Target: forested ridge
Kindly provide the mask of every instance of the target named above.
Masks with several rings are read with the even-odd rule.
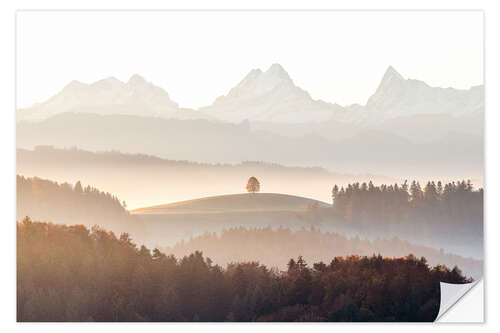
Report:
[[[17,175],[16,180],[17,191],[16,212],[16,219],[21,221],[24,217],[29,216],[34,219],[59,223],[69,221],[73,224],[80,224],[91,226],[96,224],[118,232],[126,231],[131,232],[136,231],[136,221],[126,209],[126,203],[119,200],[116,196],[88,185],[84,187],[79,181],[74,185],[67,183],[60,183],[36,177],[31,178]]]
[[[450,267],[457,265],[469,276],[481,278],[483,261],[470,258],[466,258],[429,247],[408,242],[396,237],[388,239],[364,239],[357,236],[350,237],[334,232],[323,232],[313,227],[306,229],[294,231],[287,228],[252,228],[239,227],[224,229],[219,233],[207,232],[200,235],[177,243],[172,247],[159,248],[164,252],[180,257],[198,250],[211,258],[216,264],[225,265],[232,262],[249,261],[257,261],[269,267],[285,268],[288,258],[300,255],[309,262],[321,261],[327,261],[336,256],[346,256],[354,254],[362,256],[370,256],[374,254],[380,254],[385,257],[401,257],[411,253],[419,257],[424,256],[431,265],[444,264]]]
[[[430,181],[422,188],[419,182],[413,181],[410,186],[407,181],[401,184],[375,186],[372,182],[366,183],[349,183],[346,187],[335,185],[332,190],[333,210],[348,221],[368,227],[372,225],[369,221],[375,221],[384,226],[402,226],[419,221],[419,228],[425,225],[432,225],[444,229],[451,227],[478,233],[482,233],[483,209],[483,188],[475,190],[470,181],[462,181],[446,183]],[[436,223],[436,218],[439,218],[439,223]]]
[[[415,241],[426,240],[434,244],[462,244],[473,245],[482,250],[483,234],[483,188],[475,189],[470,181],[463,180],[447,183],[428,181],[423,188],[417,180],[409,183],[376,186],[371,182],[349,184],[345,187],[336,185],[332,188],[333,214],[345,222],[336,224],[340,227],[345,227],[372,235],[389,234],[398,235],[403,238]],[[482,251],[478,250],[475,255]]]
[[[394,259],[378,256],[362,257],[356,256],[336,257],[325,263],[319,262],[309,266],[302,257],[289,260],[286,271],[270,269],[256,262],[234,263],[222,268],[198,252],[179,258],[135,245],[127,233],[117,236],[96,226],[90,230],[82,225],[69,226],[38,222],[26,218],[17,224],[17,321],[433,321],[438,313],[440,301],[439,282],[460,283],[470,282],[456,267],[451,270],[441,264],[430,268],[425,258],[418,259],[412,255]]]

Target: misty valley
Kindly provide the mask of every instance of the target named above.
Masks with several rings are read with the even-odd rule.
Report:
[[[134,74],[127,83],[110,77],[91,84],[73,81],[48,100],[17,111],[16,138],[17,316],[19,321],[434,321],[440,309],[440,282],[466,284],[483,278],[483,126],[484,116],[483,85],[464,89],[432,87],[420,80],[406,79],[390,65],[368,103],[343,106],[314,99],[295,83],[280,64],[272,64],[267,70],[253,69],[233,88],[210,104],[196,109],[181,108],[163,89]]]
[[[432,236],[443,247],[459,246],[457,239],[472,241],[480,252],[482,229],[478,216],[456,208],[464,199],[481,208],[483,191],[474,190],[465,182],[450,183],[431,200],[432,184],[418,191],[414,182],[411,195],[405,188],[367,185],[355,183],[332,193],[338,201],[333,205],[306,198],[281,194],[251,193],[210,197],[126,211],[126,204],[115,196],[78,182],[74,185],[36,178],[17,176],[18,250],[18,316],[21,321],[370,321],[433,321],[439,311],[439,282],[467,283],[482,276],[482,260],[459,255],[404,239],[419,229]],[[384,195],[401,195],[398,191],[410,196],[408,209],[411,213],[389,208],[381,213],[390,219],[393,214],[413,215],[407,222],[400,217],[400,226],[394,229],[377,216],[368,219],[350,215],[355,211],[370,212],[370,200],[359,202],[347,216],[342,196],[356,197],[356,191],[381,202]],[[452,206],[454,221],[447,222],[440,214]],[[445,223],[456,223],[454,236],[449,238]],[[369,232],[376,229],[390,230],[396,233],[380,232],[370,238]],[[444,225],[433,223],[438,217]],[[430,205],[422,211],[421,205]]]

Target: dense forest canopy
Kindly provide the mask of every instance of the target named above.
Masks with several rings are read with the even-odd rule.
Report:
[[[238,227],[225,229],[219,234],[212,232],[208,232],[188,240],[179,242],[175,246],[160,248],[163,252],[180,257],[187,255],[195,251],[202,251],[216,263],[223,266],[232,262],[257,261],[269,267],[276,267],[280,269],[285,269],[287,260],[291,257],[296,257],[300,255],[309,262],[329,261],[332,257],[353,255],[370,256],[374,254],[380,254],[385,257],[401,257],[411,253],[419,257],[424,256],[431,265],[444,264],[451,267],[458,265],[467,276],[478,278],[482,276],[482,261],[463,257],[420,245],[413,244],[395,237],[391,239],[380,239],[370,240],[357,237],[348,237],[337,233],[327,232],[322,232],[315,228],[293,231],[288,228],[252,228]]]
[[[353,230],[378,235],[382,233],[399,235],[404,238],[414,241],[425,240],[433,244],[442,244],[444,248],[446,244],[465,245],[478,248],[472,254],[477,257],[482,257],[483,229],[483,189],[474,189],[470,181],[463,180],[447,183],[428,181],[423,188],[417,180],[410,183],[376,186],[372,182],[356,183],[349,184],[345,187],[336,185],[332,188],[333,209],[334,215],[344,221],[343,225]]]
[[[83,224],[89,226],[96,224],[118,233],[129,232],[136,240],[151,246],[167,246],[189,236],[190,226],[196,229],[194,236],[244,224],[247,228],[267,226],[299,229],[303,227],[317,226],[318,230],[359,236],[373,241],[377,238],[390,239],[394,237],[449,252],[482,259],[482,236],[483,202],[482,189],[474,190],[470,182],[463,181],[445,184],[430,182],[422,189],[418,182],[377,186],[372,183],[353,183],[345,187],[333,186],[334,203],[331,209],[312,205],[299,214],[270,216],[252,215],[253,222],[238,215],[228,215],[227,219],[231,219],[232,224],[222,221],[211,221],[212,215],[200,216],[200,220],[195,223],[185,219],[173,224],[162,220],[146,221],[128,213],[123,203],[115,196],[90,186],[81,186],[80,181],[73,185],[41,179],[37,177],[29,178],[17,175],[17,220],[22,220],[25,216],[56,223]],[[338,243],[327,245],[305,238],[300,241],[309,244],[309,252],[314,255],[324,252],[332,255],[363,254],[369,255],[376,251],[389,256],[403,256],[406,250],[388,251],[390,246],[374,247],[375,242],[358,249],[355,240],[350,240],[343,251]],[[471,275],[478,278],[482,273],[477,260],[472,264],[462,262],[460,256],[458,261],[435,261],[452,265],[459,264]],[[183,255],[191,251],[202,249],[207,252],[216,243],[214,239],[212,244],[203,244],[204,248],[194,248],[188,244],[178,253]],[[307,255],[299,246],[286,255]],[[286,257],[281,260],[265,261],[267,265],[282,265]],[[426,252],[422,254],[432,261],[435,256]],[[317,260],[324,257],[306,256],[309,261]],[[249,254],[258,253],[243,247],[242,251]],[[224,246],[232,247],[232,242],[223,240]],[[421,250],[408,249],[408,252],[420,254]],[[261,234],[262,240],[258,244],[266,242],[267,236]],[[217,253],[206,252],[218,259]],[[177,236],[171,243],[166,240]],[[266,247],[272,248],[274,244],[268,243]],[[279,242],[289,242],[287,237]],[[259,256],[255,260],[264,260]],[[236,248],[232,253],[239,253]]]
[[[90,186],[83,187],[79,181],[74,185],[67,183],[60,183],[36,177],[28,178],[17,174],[17,201],[16,219],[21,220],[27,216],[36,219],[50,221],[56,223],[65,223],[70,220],[72,224],[83,224],[89,226],[96,224],[119,232],[125,231],[132,232],[137,231],[136,220],[126,209],[126,203],[109,193]]]
[[[441,264],[430,268],[425,259],[411,255],[395,259],[385,259],[380,256],[362,257],[357,256],[337,257],[325,263],[319,262],[309,266],[302,257],[289,260],[287,270],[280,272],[255,262],[235,263],[224,269],[203,256],[199,251],[179,259],[166,255],[157,249],[151,251],[143,246],[137,247],[126,232],[117,237],[114,233],[95,227],[90,230],[81,225],[67,226],[32,221],[28,218],[17,225],[17,321],[433,321],[438,313],[440,301],[440,281],[451,283],[470,283],[456,267],[451,270]]]
[[[430,181],[422,188],[419,182],[413,181],[409,187],[408,181],[401,184],[375,186],[372,182],[357,183],[349,184],[345,187],[336,185],[332,188],[333,209],[347,220],[362,224],[369,219],[384,222],[389,225],[403,223],[415,218],[419,219],[424,223],[432,223],[431,219],[438,215],[446,217],[446,221],[439,223],[444,229],[450,225],[443,225],[443,222],[453,223],[454,228],[459,226],[456,224],[463,224],[467,226],[476,227],[476,231],[482,231],[483,189],[474,190],[470,180],[446,183]]]

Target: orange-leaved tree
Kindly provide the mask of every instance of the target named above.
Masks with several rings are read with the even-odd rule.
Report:
[[[253,176],[249,178],[247,183],[246,188],[249,193],[253,193],[261,191],[260,190],[260,184],[256,177],[253,177]]]

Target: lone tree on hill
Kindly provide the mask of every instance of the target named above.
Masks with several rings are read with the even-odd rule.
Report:
[[[258,180],[254,177],[253,176],[248,179],[248,184],[247,182],[246,188],[249,193],[253,193],[261,191],[260,190],[260,184]]]

